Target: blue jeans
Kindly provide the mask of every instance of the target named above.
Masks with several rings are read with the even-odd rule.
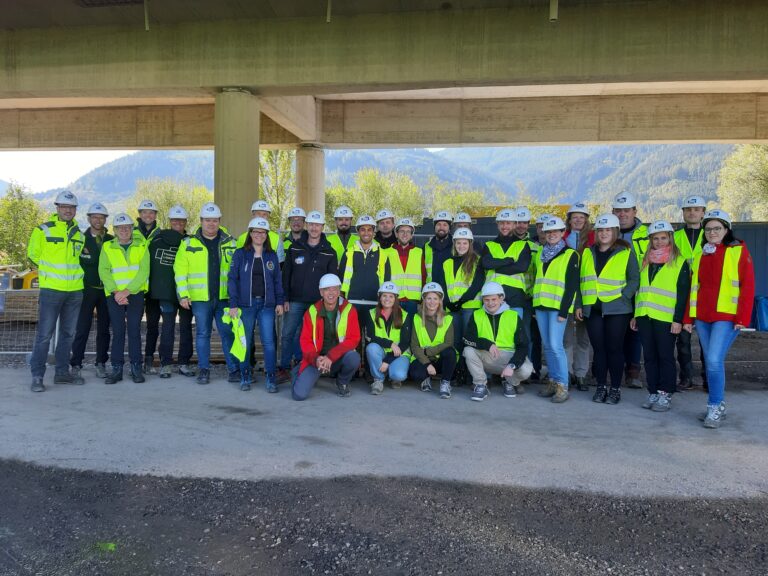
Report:
[[[253,306],[241,308],[241,317],[245,330],[247,343],[245,349],[250,350],[252,345],[255,325],[258,321],[259,335],[263,347],[265,374],[274,375],[276,368],[276,347],[274,327],[275,323],[275,307],[264,307],[264,298],[252,298]],[[245,361],[240,363],[241,371],[250,370],[250,358],[246,357]]]
[[[464,349],[463,336],[470,319],[475,311],[475,309],[470,309],[462,308],[460,311],[452,313],[453,321],[452,323],[454,331],[454,347],[459,353]]]
[[[32,377],[44,377],[50,342],[58,321],[59,329],[55,355],[57,373],[69,373],[69,359],[84,292],[80,291],[68,292],[41,288],[39,294],[39,313],[37,331],[30,361]]]
[[[127,306],[118,304],[113,295],[107,296],[107,302],[112,330],[112,340],[111,361],[113,368],[122,369],[124,362],[125,342],[127,329],[129,356],[130,363],[141,364],[142,360],[141,343],[142,345],[141,323],[144,310],[145,296],[143,291],[137,294],[129,294]]]
[[[724,360],[729,350],[739,333],[734,327],[734,323],[729,321],[706,322],[696,319],[695,324],[704,355],[709,392],[708,404],[718,404],[723,401],[725,388],[725,373]]]
[[[230,373],[238,370],[239,365],[230,352],[233,341],[231,326],[223,323],[222,318],[227,302],[218,299],[206,301],[193,301],[191,305],[196,325],[195,345],[198,359],[198,367],[202,369],[210,369],[210,345],[212,326],[214,319],[222,342],[226,364]]]
[[[296,363],[301,361],[302,356],[300,344],[300,338],[303,316],[312,304],[303,302],[291,301],[289,304],[289,309],[283,318],[283,322],[281,340],[281,346],[280,369],[285,370],[290,370],[292,360]]]
[[[536,317],[544,354],[549,372],[549,377],[554,381],[563,385],[567,390],[569,382],[568,361],[564,345],[564,338],[567,321],[558,322],[559,310],[547,310],[538,308],[536,312]]]
[[[397,381],[401,382],[406,381],[410,362],[408,358],[402,355],[394,359],[390,364],[387,373],[383,373],[378,369],[383,361],[386,354],[383,348],[378,343],[369,343],[366,348],[366,355],[369,369],[372,375],[375,380],[385,380],[388,373],[388,375],[391,381]]]

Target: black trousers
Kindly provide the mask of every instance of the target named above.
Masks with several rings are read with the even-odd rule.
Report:
[[[144,293],[128,295],[128,305],[118,305],[112,296],[107,299],[112,329],[112,346],[111,361],[113,367],[122,368],[124,361],[125,341],[127,328],[129,356],[130,362],[136,364],[141,364],[142,360],[141,353],[141,322],[144,305]]]
[[[103,288],[86,287],[83,292],[83,298],[78,317],[75,336],[73,341],[70,366],[82,366],[86,347],[92,324],[94,309],[97,313],[96,363],[106,363],[108,359],[108,353],[110,341],[110,320],[106,294]]]
[[[159,336],[159,326],[161,315],[160,304],[159,300],[152,298],[147,294],[144,301],[144,312],[146,319],[145,358],[151,358],[154,354],[156,349]]]
[[[677,336],[677,358],[679,366],[679,375],[680,381],[692,379],[693,375],[692,352],[691,348],[692,334],[684,330]],[[701,373],[702,378],[706,381],[706,369],[703,351],[700,347],[700,360],[702,364]]]
[[[193,315],[191,311],[183,308],[175,301],[164,301],[159,301],[162,319],[162,327],[160,336],[159,353],[161,365],[168,365],[173,363],[173,352],[175,337],[176,318],[178,313],[179,321],[179,343],[178,364],[183,365],[190,364],[193,351],[192,323]]]
[[[586,327],[594,353],[592,370],[598,386],[607,386],[609,373],[611,387],[618,388],[620,387],[624,370],[624,347],[625,335],[628,330],[631,314],[624,314],[603,316],[598,312],[593,310],[587,321]]]
[[[535,316],[531,320],[531,337],[532,347],[531,360],[533,367],[535,373],[540,374],[542,367],[542,343],[541,336]]]
[[[443,350],[436,361],[431,363],[435,368],[438,374],[440,374],[442,380],[451,380],[457,363],[457,356],[456,351],[452,346]],[[409,379],[419,382],[425,379],[429,376],[427,369],[428,365],[424,365],[415,358],[411,363],[409,369]]]
[[[661,391],[673,394],[676,390],[675,342],[678,336],[670,333],[671,323],[664,322],[646,317],[639,317],[637,323],[642,343],[644,363],[648,390],[651,395]]]

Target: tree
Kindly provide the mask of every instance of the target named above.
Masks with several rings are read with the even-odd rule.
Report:
[[[768,221],[768,145],[741,145],[730,155],[726,158],[720,173],[720,182],[717,193],[721,208],[728,212],[734,221]]]
[[[267,201],[272,210],[270,218],[270,227],[274,230],[286,228],[288,214],[295,202],[296,192],[295,159],[295,152],[286,150],[262,150],[260,154],[260,164],[259,179],[260,197]]]
[[[155,178],[136,181],[136,191],[132,197],[126,201],[126,212],[132,216],[136,216],[139,203],[143,200],[148,199],[154,201],[159,209],[157,220],[160,228],[169,228],[168,214],[171,207],[178,204],[184,207],[189,215],[189,222],[188,229],[194,229],[199,219],[199,214],[203,204],[213,200],[213,194],[208,188],[190,183],[178,182],[169,178],[162,179]]]
[[[32,196],[30,192],[21,185],[11,182],[4,197],[0,201],[0,221],[3,225],[0,229],[0,262],[4,264],[23,264],[27,262],[27,245],[33,229],[46,220],[46,212]]]

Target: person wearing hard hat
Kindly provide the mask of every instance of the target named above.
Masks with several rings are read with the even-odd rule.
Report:
[[[542,339],[537,322],[538,320],[534,312],[530,325],[530,356],[534,369],[529,380],[532,382],[539,382],[542,369]],[[536,237],[528,240],[531,244],[533,269],[529,273],[529,282],[532,282],[533,274],[535,270],[536,261],[540,252],[541,248],[546,242],[543,231],[543,227],[544,223],[551,219],[553,215],[545,213],[536,218],[535,226],[536,228]]]
[[[426,272],[426,282],[438,282],[445,292],[447,290],[443,267],[443,263],[450,258],[453,248],[452,234],[450,233],[453,216],[450,211],[444,210],[439,210],[434,216],[433,220],[434,230],[434,234],[430,240],[426,242],[423,249]]]
[[[227,280],[232,258],[236,249],[236,241],[221,225],[222,210],[214,203],[209,201],[203,205],[200,212],[200,225],[195,233],[183,239],[176,254],[174,269],[178,299],[182,308],[192,311],[196,325],[195,346],[198,360],[197,383],[203,385],[210,383],[210,353],[212,326],[215,320],[221,341],[228,372],[228,382],[239,383],[241,379],[239,365],[231,353],[233,337],[231,327],[221,320],[228,303]]]
[[[245,349],[250,351],[253,341],[254,329],[258,321],[259,335],[263,347],[266,391],[272,393],[278,392],[276,373],[276,353],[275,326],[276,316],[282,315],[285,300],[282,285],[282,278],[278,257],[269,240],[269,222],[263,218],[254,218],[249,222],[248,229],[249,236],[242,247],[235,252],[228,274],[229,313],[232,318],[240,317],[243,323],[246,338]],[[240,362],[240,371],[241,375],[240,388],[244,391],[250,390],[253,379],[250,359],[247,355],[245,360]]]
[[[563,237],[568,247],[575,250],[580,253],[583,252],[584,248],[592,246],[595,241],[595,234],[592,228],[589,209],[586,203],[579,201],[569,207],[565,223],[566,225],[566,231]]]
[[[579,320],[585,319],[590,340],[594,352],[593,371],[597,385],[592,401],[617,405],[621,398],[620,389],[624,364],[624,341],[634,309],[633,299],[639,285],[639,272],[638,263],[628,244],[620,235],[620,222],[618,217],[612,214],[601,214],[595,222],[596,244],[583,251],[580,269],[580,289],[574,313]],[[610,390],[608,378],[610,374]]]
[[[333,215],[336,226],[336,232],[327,236],[328,241],[336,253],[338,262],[341,262],[344,255],[351,243],[353,244],[359,237],[351,231],[353,214],[352,210],[348,206],[342,205],[335,210]]]
[[[146,381],[143,372],[141,346],[141,323],[148,284],[150,266],[149,262],[148,241],[140,234],[135,233],[132,219],[128,214],[120,213],[113,218],[114,238],[104,245],[99,262],[99,274],[104,286],[112,330],[111,371],[105,379],[105,384],[115,384],[123,379],[126,331],[127,331],[131,378],[136,384]]]
[[[44,379],[50,341],[58,325],[58,335],[55,354],[56,364],[54,384],[84,384],[82,376],[76,378],[70,371],[70,355],[78,317],[83,299],[83,272],[80,261],[85,239],[75,219],[78,203],[76,196],[70,191],[66,190],[59,193],[55,200],[56,212],[45,222],[32,230],[27,249],[28,259],[37,270],[40,290],[37,330],[30,360],[32,377],[31,392],[45,392]]]
[[[706,209],[706,201],[702,196],[693,195],[684,199],[682,205],[683,227],[676,231],[674,235],[675,243],[681,254],[688,262],[690,267],[693,263],[695,256],[701,253],[704,242],[704,235],[702,223]],[[678,389],[687,390],[693,388],[693,369],[691,345],[691,334],[682,330],[677,339],[677,358],[679,365],[679,376]],[[701,374],[702,380],[706,388],[706,368],[703,350],[700,349],[700,359],[702,363]]]
[[[535,223],[536,230],[536,234],[535,243],[542,247],[545,242],[543,231],[543,226],[548,220],[552,218],[552,214],[545,213],[538,216]]]
[[[681,254],[674,241],[672,224],[665,221],[655,221],[649,228],[649,246],[641,265],[639,289],[636,296],[634,317],[630,323],[630,329],[639,332],[643,344],[646,379],[649,395],[642,407],[659,412],[669,411],[671,404],[671,398],[676,390],[675,340],[681,332],[690,289],[690,274],[688,262]]]
[[[285,235],[283,241],[283,246],[284,254],[287,254],[292,243],[306,237],[305,225],[306,213],[301,207],[293,207],[288,214],[288,222],[289,230]]]
[[[271,216],[272,210],[268,203],[264,200],[256,200],[251,207],[251,218],[262,218],[268,221]],[[277,254],[281,263],[284,259],[285,254],[283,250],[283,246],[280,242],[278,233],[274,231],[270,230],[269,235],[270,244]],[[246,240],[249,236],[249,232],[245,231],[237,238],[236,247],[240,248],[244,245]]]
[[[160,378],[166,379],[171,377],[173,368],[173,355],[176,327],[176,321],[178,316],[179,335],[178,373],[192,378],[197,374],[190,364],[193,351],[192,322],[192,311],[181,307],[177,297],[174,264],[181,243],[187,235],[186,228],[188,220],[188,213],[181,205],[174,205],[168,212],[170,228],[159,230],[149,244],[150,261],[149,296],[158,301],[162,320],[159,345],[158,349],[161,367],[159,372]]]
[[[423,257],[423,250],[415,245],[413,238],[415,231],[415,224],[410,218],[402,218],[398,221],[395,231],[397,242],[387,249],[383,255],[386,259],[385,279],[388,271],[389,275],[388,279],[392,281],[398,286],[400,291],[399,295],[401,306],[410,314],[415,314],[420,300],[422,287],[426,282],[426,270]]]
[[[375,237],[375,239],[382,249],[387,249],[393,246],[398,241],[394,230],[395,226],[395,218],[393,213],[387,209],[383,209],[376,213],[375,217],[377,225],[377,231]]]
[[[691,289],[688,308],[684,321],[684,329],[690,333],[695,325],[705,357],[708,387],[707,412],[700,417],[706,428],[718,428],[725,417],[725,376],[724,363],[728,352],[740,331],[750,325],[755,291],[755,282],[753,261],[745,243],[733,236],[731,216],[723,210],[716,209],[706,212],[703,222],[705,243],[701,252],[694,257]]]
[[[539,392],[540,396],[551,398],[552,403],[564,403],[569,397],[569,381],[568,358],[563,344],[568,317],[573,313],[575,298],[579,288],[579,256],[576,251],[568,247],[563,239],[566,225],[559,217],[552,216],[542,227],[542,238],[545,242],[536,258],[536,278],[533,290],[533,304],[548,369],[548,376],[545,388]]]
[[[292,386],[292,398],[301,401],[306,399],[321,376],[336,378],[337,392],[340,397],[348,397],[350,393],[350,383],[362,360],[356,349],[360,341],[359,325],[356,311],[350,303],[340,296],[341,280],[333,273],[323,275],[318,282],[321,299],[310,306],[304,314],[300,340],[302,358],[298,375]]]
[[[493,281],[484,283],[481,293],[483,306],[474,311],[465,332],[463,354],[474,385],[471,401],[483,401],[489,394],[487,380],[487,373],[501,375],[504,396],[510,398],[524,392],[522,382],[528,379],[533,369],[531,362],[526,356],[528,345],[528,340],[519,314],[511,309],[505,301],[505,287],[498,283]]]
[[[299,335],[303,325],[304,314],[318,299],[320,295],[318,288],[320,278],[327,274],[336,274],[338,267],[336,253],[328,242],[323,231],[325,220],[323,214],[318,211],[312,211],[307,216],[305,221],[307,234],[304,239],[292,243],[284,262],[282,273],[282,283],[285,294],[284,315],[282,328],[280,364],[278,368],[277,379],[280,384],[289,381],[292,364],[298,363],[302,358]]]
[[[412,317],[400,307],[398,299],[398,287],[392,282],[383,282],[378,290],[378,301],[376,306],[368,311],[365,318],[365,340],[367,344],[365,350],[369,368],[374,380],[370,388],[372,395],[382,394],[385,380],[389,378],[392,388],[398,389],[407,377],[410,361],[407,352],[410,346],[412,329]]]
[[[424,285],[421,296],[422,301],[417,313],[413,315],[413,325],[410,346],[412,359],[409,369],[409,378],[420,383],[420,389],[424,392],[432,392],[431,378],[440,374],[439,394],[441,399],[451,398],[451,383],[457,363],[457,352],[453,345],[453,317],[445,312],[443,307],[444,291],[438,283],[431,282]]]
[[[114,237],[106,231],[106,221],[109,213],[103,204],[96,202],[89,207],[87,213],[89,227],[84,233],[84,245],[80,255],[80,265],[83,271],[84,290],[74,337],[70,362],[70,370],[74,379],[81,378],[82,363],[93,320],[94,310],[97,314],[96,347],[95,369],[97,377],[106,378],[106,363],[108,358],[110,339],[110,323],[106,297],[103,285],[98,273],[99,259],[103,244],[109,241]]]
[[[159,335],[159,325],[161,314],[159,302],[151,296],[150,292],[146,290],[144,312],[146,316],[146,330],[143,372],[147,374],[157,374],[153,362],[154,353],[156,348]],[[157,222],[158,206],[153,200],[145,199],[140,202],[138,208],[138,216],[136,220],[133,233],[137,240],[144,239],[147,247],[160,230]]]
[[[467,228],[455,230],[453,237],[453,250],[451,258],[443,262],[443,270],[447,291],[447,297],[444,304],[446,309],[454,315],[454,345],[459,352],[463,349],[463,332],[474,311],[482,306],[482,302],[480,294],[484,281],[484,275],[480,262],[480,258],[474,249],[474,237],[472,231]]]
[[[454,227],[454,231],[463,228],[471,228],[472,222],[472,218],[468,213],[464,212],[458,212],[455,216],[453,222]]]

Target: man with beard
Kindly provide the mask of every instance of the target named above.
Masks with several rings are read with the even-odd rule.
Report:
[[[305,225],[306,213],[301,207],[293,207],[288,214],[288,220],[289,230],[285,235],[283,241],[283,248],[285,253],[287,253],[293,243],[303,238],[305,234]]]
[[[334,214],[334,218],[337,230],[336,233],[327,236],[328,241],[336,253],[338,262],[341,262],[344,255],[347,250],[348,246],[353,245],[359,239],[358,235],[351,232],[351,227],[353,214],[352,210],[348,206],[342,205],[335,210]]]
[[[375,239],[382,249],[386,249],[391,247],[397,242],[397,238],[394,232],[395,221],[393,213],[387,209],[381,209],[376,215],[377,231],[375,237]]]
[[[425,266],[427,275],[426,282],[435,282],[441,285],[445,294],[447,292],[447,287],[445,281],[445,274],[443,268],[443,263],[451,257],[453,245],[450,230],[451,225],[453,221],[453,216],[448,210],[441,210],[436,213],[433,220],[434,230],[434,236],[425,244],[424,249]]]

